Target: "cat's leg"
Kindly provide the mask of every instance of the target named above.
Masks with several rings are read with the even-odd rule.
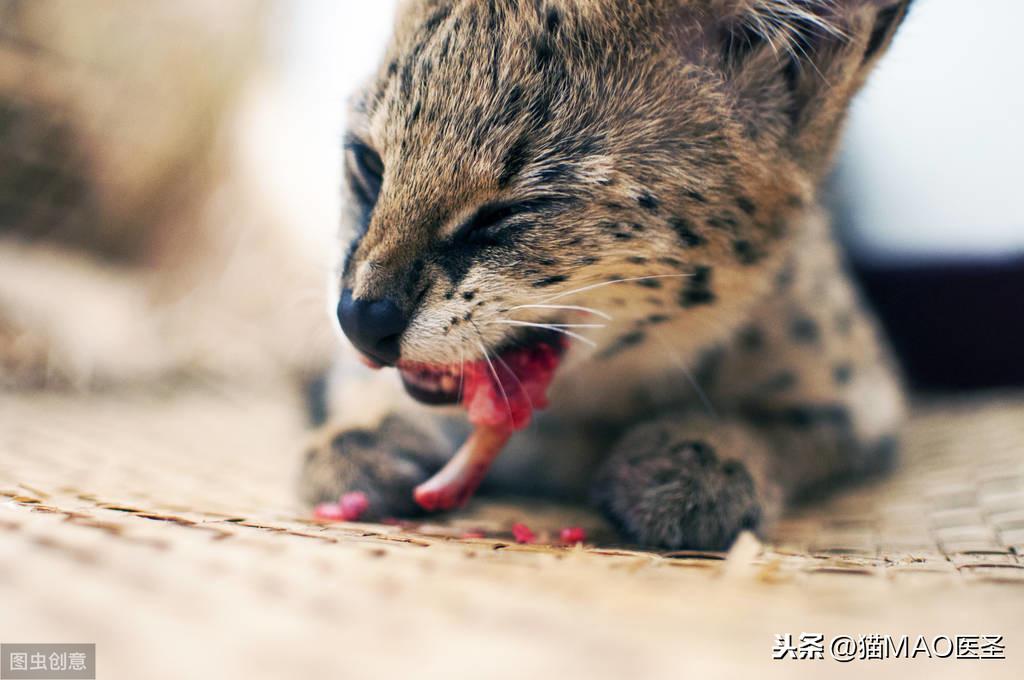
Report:
[[[822,487],[884,471],[893,465],[903,410],[902,394],[890,365],[871,353],[872,360],[816,363],[803,356],[793,375],[782,361],[782,353],[727,378],[726,384],[746,386],[732,395],[713,386],[709,393],[725,415],[719,418],[673,413],[634,427],[617,443],[598,475],[593,494],[598,504],[632,541],[665,548],[725,549],[742,529],[765,529],[784,509],[786,502]],[[728,355],[719,359],[728,364]]]
[[[593,500],[630,541],[668,549],[726,549],[743,529],[759,531],[768,527],[782,513],[787,502],[820,485],[883,471],[892,465],[896,444],[895,431],[861,438],[853,427],[850,414],[841,407],[825,406],[759,412],[753,419],[667,416],[636,426],[619,441],[599,471],[593,489]]]
[[[873,319],[845,275],[827,231],[808,233],[795,261],[778,276],[775,289],[730,342],[711,353],[697,372],[708,398],[722,416],[697,418],[676,412],[635,428],[620,440],[599,475],[595,491],[596,500],[633,541],[670,548],[725,548],[743,528],[765,528],[783,509],[787,501],[828,486],[886,470],[893,465],[906,406],[897,371]]]
[[[778,514],[782,506],[784,491],[774,478],[771,452],[768,445],[742,424],[717,422],[706,418],[692,418],[680,414],[665,416],[634,427],[622,437],[598,472],[593,486],[593,500],[627,539],[645,545],[673,549],[726,549],[741,530],[758,528]]]

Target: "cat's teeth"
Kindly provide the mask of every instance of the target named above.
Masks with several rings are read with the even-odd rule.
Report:
[[[452,367],[430,367],[407,368],[401,372],[407,382],[421,389],[448,394],[454,394],[459,387],[462,377],[461,372]]]

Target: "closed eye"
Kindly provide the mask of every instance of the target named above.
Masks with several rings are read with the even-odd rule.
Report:
[[[372,211],[378,199],[383,181],[384,166],[381,157],[375,151],[362,141],[355,138],[349,138],[346,142],[346,174],[350,188],[364,210],[367,214]]]
[[[561,204],[565,200],[558,197],[547,197],[543,196],[514,202],[502,202],[486,204],[482,207],[456,231],[454,238],[464,242],[483,245],[495,242],[494,236],[498,227],[513,218],[537,213]]]
[[[472,243],[483,243],[497,226],[519,213],[516,204],[507,203],[505,204],[491,204],[481,207],[476,214],[460,227],[455,236],[456,239]]]

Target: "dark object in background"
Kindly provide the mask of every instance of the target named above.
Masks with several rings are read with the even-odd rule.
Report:
[[[884,323],[912,386],[920,390],[954,390],[1024,386],[1024,256],[1002,259],[927,260],[907,263],[853,261],[853,267],[867,296]]]

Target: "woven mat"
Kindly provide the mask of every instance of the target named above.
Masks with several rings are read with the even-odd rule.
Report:
[[[755,671],[773,677],[870,672],[885,677],[921,671],[932,677],[1022,677],[1024,662],[1024,398],[1013,395],[917,406],[900,472],[883,482],[852,489],[786,518],[764,545],[745,539],[730,553],[652,553],[621,546],[600,520],[585,510],[512,500],[476,502],[467,512],[427,525],[323,524],[311,521],[293,499],[296,464],[304,437],[296,396],[281,388],[207,387],[89,397],[49,394],[0,396],[0,640],[7,642],[97,642],[99,678],[249,677],[625,677],[734,677]],[[771,661],[776,634],[842,635],[1003,635],[1006,661]],[[585,525],[590,535],[586,546],[518,545],[509,537],[511,522],[524,520],[550,543],[567,524]],[[488,538],[462,538],[468,530],[483,530]]]

